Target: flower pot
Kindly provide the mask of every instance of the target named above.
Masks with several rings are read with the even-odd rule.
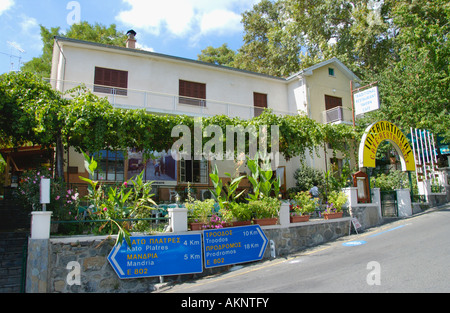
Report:
[[[32,211],[31,232],[31,238],[34,239],[49,239],[50,237],[50,228],[52,211],[34,211],[33,213]]]
[[[294,216],[291,216],[290,218],[290,222],[293,223],[304,222],[308,222],[310,217],[310,215],[302,215],[300,216],[298,215]]]
[[[234,227],[233,226],[233,222],[222,222],[221,224],[222,228]]]
[[[342,218],[343,214],[343,212],[338,212],[334,213],[324,213],[324,217],[326,220],[333,219]]]
[[[277,224],[278,218],[264,218],[260,219],[254,219],[255,224],[259,224],[260,226],[275,225]]]
[[[189,223],[191,231],[195,231],[204,230],[205,228],[205,224],[203,223]]]
[[[246,226],[251,225],[252,222],[249,220],[247,221],[236,221],[232,223],[232,226],[235,227],[242,226]]]

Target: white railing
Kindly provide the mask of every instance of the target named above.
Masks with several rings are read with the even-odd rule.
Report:
[[[344,123],[351,124],[352,122],[352,111],[349,109],[345,107],[336,107],[334,108],[323,112],[323,123],[327,124],[332,123]]]
[[[165,114],[183,114],[193,116],[205,116],[226,115],[230,117],[238,117],[244,119],[249,119],[254,117],[260,110],[252,105],[242,104],[210,99],[200,99],[152,91],[147,91],[131,89],[124,89],[107,86],[103,86],[70,81],[55,80],[47,79],[56,90],[63,92],[67,91],[78,86],[83,85],[93,93],[100,97],[107,97],[109,101],[114,107],[128,109],[144,109],[149,112]],[[297,112],[279,110],[272,108],[274,114],[283,115],[295,115]],[[106,92],[98,92],[99,90]]]

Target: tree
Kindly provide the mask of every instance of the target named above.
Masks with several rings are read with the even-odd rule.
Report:
[[[448,62],[450,58],[449,33],[450,3],[444,0],[383,0],[284,0],[272,1],[264,0],[243,14],[244,34],[244,44],[239,50],[235,64],[240,68],[277,76],[287,76],[316,63],[334,57],[338,58],[363,80],[363,84],[378,81],[382,109],[368,115],[360,123],[367,125],[377,119],[388,119],[408,132],[410,127],[426,128],[450,141],[449,95],[450,91],[449,85],[450,77]]]
[[[61,121],[61,108],[70,103],[65,99],[47,83],[42,80],[34,74],[26,73],[9,73],[0,75],[0,146],[5,147],[19,147],[30,142],[37,145],[41,145],[45,147],[56,147],[56,168],[57,176],[63,177],[63,145],[61,135],[62,126]]]
[[[52,134],[47,133],[57,124],[58,115],[56,111],[60,106],[62,101],[58,94],[51,86],[32,74],[28,73],[19,73],[12,72],[1,75],[0,77],[0,142],[1,146],[8,146],[17,147],[29,142],[48,146],[52,144]]]
[[[241,68],[278,76],[287,76],[326,59],[337,57],[346,64],[358,75],[363,74],[365,70],[376,70],[382,67],[384,62],[389,59],[389,53],[392,43],[392,36],[389,32],[389,20],[390,4],[386,4],[382,1],[356,0],[351,1],[347,0],[279,0],[274,2],[265,0],[254,6],[253,10],[243,13],[244,34],[244,44],[239,51],[236,62]]]
[[[218,65],[233,67],[236,54],[236,52],[228,47],[226,43],[221,46],[217,48],[210,46],[201,51],[201,55],[198,55],[198,60],[201,61]]]
[[[54,36],[63,36],[69,38],[95,42],[105,44],[125,47],[127,36],[126,34],[116,29],[116,25],[112,24],[108,27],[97,23],[92,25],[85,21],[78,24],[74,24],[67,30],[65,34],[61,32],[60,27],[48,29],[41,25],[41,37],[43,44],[43,52],[40,57],[36,57],[22,66],[22,71],[34,73],[41,77],[50,78],[53,51]]]
[[[263,0],[254,6],[253,10],[245,12],[242,20],[245,32],[243,40],[244,44],[239,50],[235,60],[235,66],[242,69],[282,77],[299,70],[300,66],[299,62],[300,44],[296,36],[290,36],[285,30],[286,25],[284,7],[282,1],[275,1]]]
[[[450,108],[450,76],[448,64],[450,57],[449,35],[450,31],[450,4],[446,1],[436,0],[434,1],[396,1],[392,8],[392,16],[396,34],[395,40],[396,60],[391,62],[381,71],[369,78],[379,82],[379,90],[381,101],[381,106],[379,111],[369,114],[361,123],[367,124],[376,119],[386,119],[395,123],[408,134],[410,127],[426,129],[445,138],[446,142],[450,142],[450,120],[449,116]]]

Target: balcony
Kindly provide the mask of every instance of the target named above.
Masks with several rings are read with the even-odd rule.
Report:
[[[352,116],[352,110],[345,107],[336,107],[334,108],[323,112],[323,117],[322,122],[325,124],[338,124],[343,123],[348,124],[352,124],[353,117]]]
[[[242,119],[252,119],[255,115],[255,107],[251,105],[235,103],[209,99],[201,99],[158,92],[129,89],[116,88],[108,86],[102,86],[90,84],[83,84],[79,82],[55,80],[51,80],[47,79],[55,89],[63,92],[69,90],[78,86],[83,85],[94,94],[100,97],[106,97],[113,106],[117,108],[130,109],[144,109],[149,112],[159,114],[199,116],[205,117],[219,115],[225,115],[231,117],[238,117]],[[297,114],[296,112],[277,110],[273,108],[273,113],[279,115],[293,115]]]

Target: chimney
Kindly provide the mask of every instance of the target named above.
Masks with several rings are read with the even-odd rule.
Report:
[[[136,32],[133,30],[129,30],[127,33],[128,38],[127,39],[126,43],[126,47],[132,49],[136,49],[136,38],[135,40]]]

